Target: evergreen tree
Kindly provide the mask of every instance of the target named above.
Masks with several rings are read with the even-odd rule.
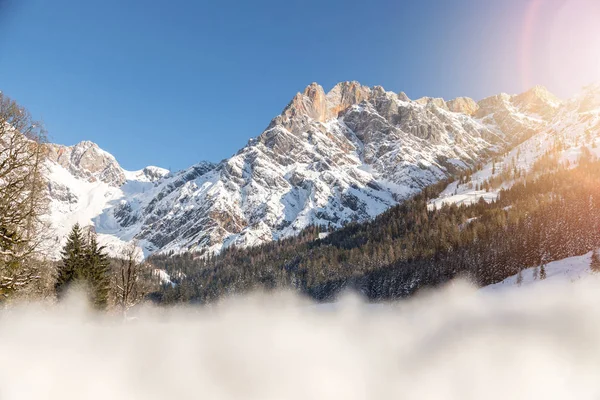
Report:
[[[85,260],[84,274],[90,290],[90,299],[92,303],[97,309],[106,309],[110,285],[110,264],[104,246],[98,246],[96,235],[91,231],[84,254]]]
[[[545,264],[542,264],[540,268],[540,280],[542,280],[546,279],[547,275],[546,273]]]
[[[90,231],[87,241],[79,224],[75,224],[72,229],[68,237],[67,242],[62,251],[62,262],[58,270],[57,280],[55,286],[56,291],[59,298],[63,296],[67,288],[75,283],[83,284],[89,296],[89,299],[94,306],[99,309],[104,309],[107,304],[110,281],[109,272],[110,265],[107,254],[104,251],[104,247],[98,245],[96,235]]]
[[[70,232],[65,245],[61,253],[61,264],[58,268],[58,273],[57,280],[55,284],[55,289],[59,298],[63,296],[67,288],[75,281],[82,278],[81,273],[85,264],[85,259],[84,255],[85,247],[85,241],[79,224],[75,224]]]
[[[600,272],[600,256],[598,253],[597,249],[594,249],[592,254],[590,267],[593,272]]]

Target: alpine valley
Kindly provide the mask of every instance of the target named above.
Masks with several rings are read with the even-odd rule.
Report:
[[[520,168],[528,169],[547,152],[547,146],[556,136],[567,137],[572,150],[577,148],[575,141],[592,128],[598,134],[600,103],[600,87],[592,86],[573,99],[562,102],[541,86],[518,95],[500,94],[477,102],[465,97],[446,101],[440,98],[409,99],[406,94],[390,92],[379,86],[367,87],[355,82],[342,82],[326,93],[320,85],[313,83],[297,94],[267,128],[233,156],[218,163],[201,162],[177,173],[151,166],[138,171],[125,171],[113,156],[87,140],[71,147],[50,144],[46,175],[50,200],[49,212],[45,217],[52,227],[49,248],[59,249],[72,224],[93,225],[101,242],[114,254],[132,240],[143,249],[145,255],[183,253],[216,254],[229,247],[244,248],[295,236],[308,226],[321,226],[331,230],[355,222],[369,221],[433,184],[475,170],[471,186],[452,183],[430,207],[440,206],[443,202],[472,203],[482,198],[492,200],[495,194],[478,187],[501,165],[508,165],[517,153],[522,154]]]

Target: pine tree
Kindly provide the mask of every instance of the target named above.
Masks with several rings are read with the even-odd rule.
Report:
[[[593,272],[600,272],[600,256],[597,249],[594,249],[592,254],[590,267]]]
[[[85,264],[85,259],[84,255],[85,247],[85,241],[79,224],[75,224],[70,232],[65,245],[61,253],[62,262],[58,269],[58,273],[57,280],[55,284],[55,289],[59,298],[63,296],[67,288],[74,282],[82,277],[81,272]]]
[[[98,245],[96,235],[90,231],[87,241],[79,224],[75,224],[72,229],[68,237],[67,242],[62,251],[62,263],[58,270],[58,275],[55,287],[56,292],[59,298],[63,296],[67,288],[76,282],[84,285],[92,304],[98,309],[102,309],[106,308],[108,298],[109,286],[109,271],[110,265],[107,256],[104,251],[104,247]]]
[[[547,275],[546,273],[545,264],[542,264],[540,268],[540,280],[542,280],[546,279]]]
[[[516,278],[516,282],[517,286],[521,286],[523,281],[523,278],[522,271],[520,268]]]
[[[87,245],[84,252],[85,262],[85,276],[90,288],[90,299],[95,308],[102,309],[106,308],[107,304],[110,285],[110,264],[104,246],[98,246],[96,235],[94,233],[90,233]]]

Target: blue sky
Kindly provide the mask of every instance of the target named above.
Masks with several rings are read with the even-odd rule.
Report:
[[[356,80],[368,85],[381,85],[389,90],[406,92],[412,99],[426,95],[450,98],[464,95],[478,99],[499,92],[520,92],[523,84],[519,77],[519,44],[528,0],[471,0],[269,1],[115,0],[93,1],[69,0],[0,0],[0,90],[20,102],[45,123],[52,141],[70,145],[82,140],[92,140],[116,156],[123,167],[134,170],[150,164],[179,170],[201,160],[218,161],[231,155],[264,129],[296,93],[315,80],[327,90],[339,81]],[[542,70],[537,83],[546,84]]]

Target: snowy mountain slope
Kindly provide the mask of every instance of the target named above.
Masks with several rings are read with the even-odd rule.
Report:
[[[526,287],[531,285],[550,284],[569,282],[575,282],[596,275],[591,271],[590,267],[592,251],[584,255],[572,257],[548,263],[545,267],[546,275],[546,279],[542,280],[539,279],[539,267],[535,267],[524,269],[521,273],[521,283],[518,282],[518,274],[513,275],[498,283],[487,286],[479,290],[483,293],[488,293],[521,287]]]
[[[112,157],[90,142],[84,142],[71,148],[52,144],[48,172],[51,203],[50,221],[55,228],[57,242],[72,223],[93,224],[102,241],[116,250],[124,243],[136,240],[146,252],[217,251],[230,245],[249,246],[293,235],[311,223],[338,227],[351,221],[363,221],[372,218],[411,195],[459,170],[470,167],[544,129],[560,107],[558,101],[543,89],[537,88],[518,96],[502,95],[476,102],[465,97],[446,102],[440,99],[410,100],[405,94],[389,92],[380,87],[366,88],[355,81],[337,84],[328,94],[315,83],[296,95],[280,115],[273,119],[265,131],[230,158],[217,164],[201,163],[174,174],[152,166],[137,172],[124,171]]]
[[[477,201],[481,198],[490,202],[496,198],[500,189],[509,187],[520,178],[514,176],[514,171],[518,171],[521,177],[531,173],[536,163],[546,155],[551,154],[556,157],[558,163],[568,163],[572,166],[576,165],[582,153],[584,148],[597,157],[600,157],[600,84],[587,87],[582,94],[562,104],[553,115],[551,121],[538,133],[495,160],[488,163],[480,170],[473,173],[468,182],[462,184],[458,181],[453,182],[441,193],[440,197],[430,202],[430,208],[439,208],[444,204],[469,204]],[[495,178],[502,180],[502,184],[488,191],[480,189],[482,184]],[[501,176],[504,172],[505,178]]]
[[[93,142],[82,142],[74,146],[64,146],[49,144],[49,155],[46,167],[46,176],[48,181],[49,213],[45,217],[50,226],[50,235],[46,243],[50,257],[57,257],[61,246],[72,226],[76,223],[86,226],[95,225],[94,220],[110,208],[112,203],[136,193],[142,193],[168,174],[168,171],[157,167],[148,167],[142,170],[133,172],[123,170],[112,155],[102,150]],[[121,238],[102,233],[102,227],[96,226],[101,244],[106,245],[113,255],[117,255],[131,238]]]

